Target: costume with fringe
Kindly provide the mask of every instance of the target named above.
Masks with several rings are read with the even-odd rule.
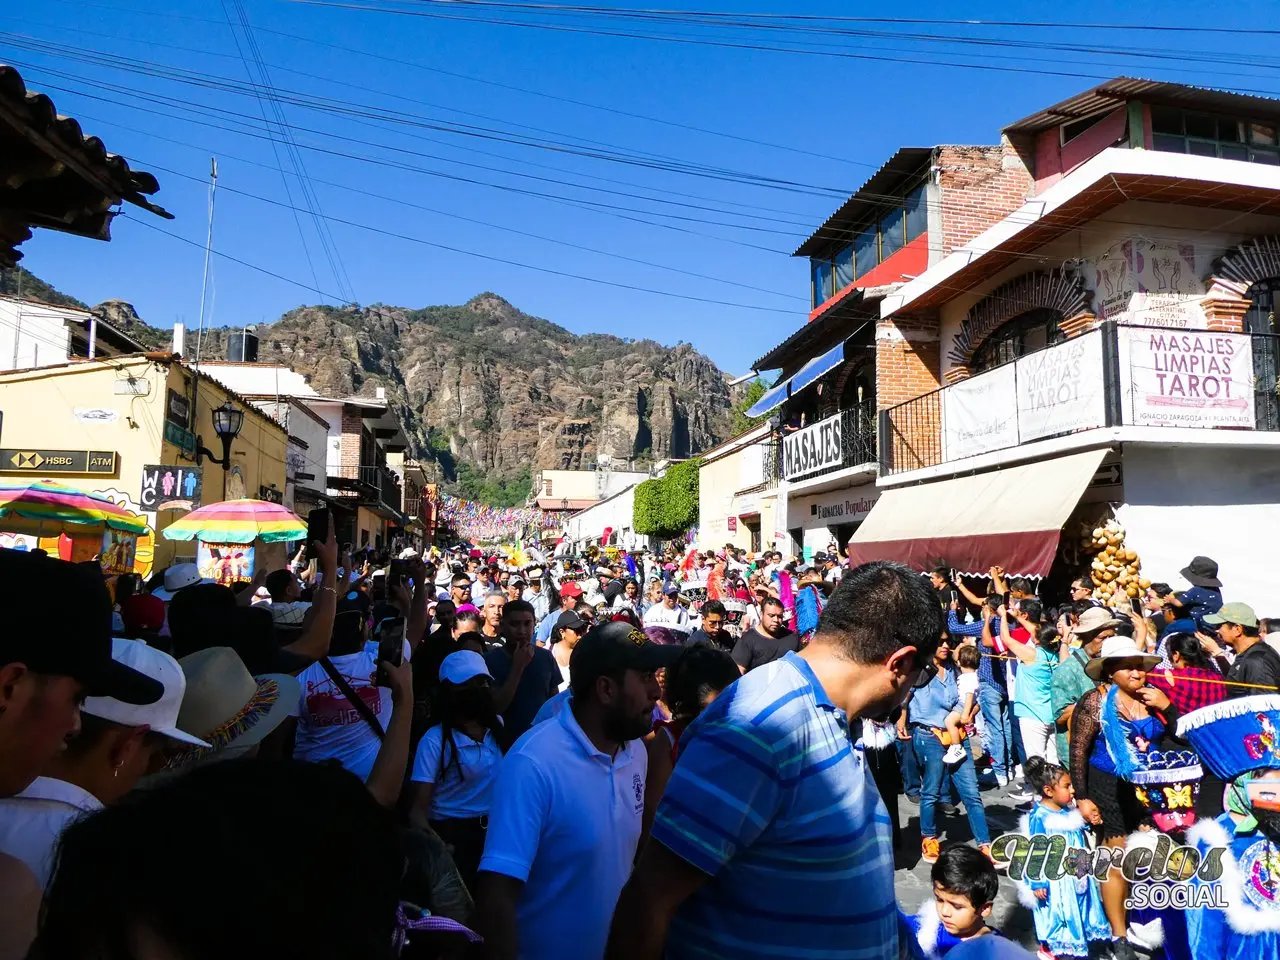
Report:
[[[1019,901],[1032,910],[1037,939],[1056,957],[1089,957],[1089,942],[1111,940],[1111,929],[1104,912],[1097,881],[1091,874],[1081,877],[1070,874],[1055,880],[1042,879],[1018,882]],[[1064,836],[1068,850],[1088,848],[1087,826],[1081,814],[1075,808],[1055,811],[1037,802],[1030,812],[1020,817],[1018,833],[1028,836]],[[1041,889],[1048,890],[1048,900],[1042,901],[1034,894]]]

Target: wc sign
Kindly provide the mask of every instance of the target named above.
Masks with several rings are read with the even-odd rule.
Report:
[[[784,477],[789,480],[841,464],[843,453],[842,419],[839,413],[783,438]]]

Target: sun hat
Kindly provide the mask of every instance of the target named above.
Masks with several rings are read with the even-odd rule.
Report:
[[[450,654],[443,659],[439,671],[439,681],[457,684],[462,684],[476,677],[481,676],[492,678],[484,659],[480,654],[470,650],[460,650]]]
[[[1195,586],[1220,589],[1222,584],[1218,577],[1218,564],[1213,560],[1205,556],[1197,555],[1179,572],[1186,580]]]
[[[416,558],[419,557],[419,552],[411,547],[407,547],[399,553],[398,558],[403,560]]]
[[[153,679],[162,684],[163,692],[159,700],[147,705],[134,705],[109,697],[87,697],[81,707],[83,713],[128,726],[149,725],[150,731],[189,745],[208,748],[210,744],[180,729],[177,722],[186,687],[185,675],[177,660],[162,651],[151,647],[139,640],[115,638],[112,647],[112,659]]]
[[[1143,660],[1143,670],[1151,670],[1160,662],[1160,658],[1138,649],[1131,638],[1118,636],[1105,639],[1099,655],[1089,660],[1084,669],[1087,676],[1096,681],[1101,680],[1107,661],[1130,660]]]
[[[151,595],[156,597],[165,602],[172,600],[174,594],[180,590],[193,585],[215,583],[212,579],[202,577],[196,563],[183,563],[170,566],[165,570],[163,583],[163,587],[153,590]]]
[[[212,647],[190,654],[179,661],[186,679],[186,690],[177,719],[178,728],[191,731],[208,743],[209,747],[193,747],[171,757],[165,767],[170,770],[241,755],[260,742],[289,716],[300,700],[301,687],[297,679],[286,674],[270,674],[254,677],[234,650],[228,647]]]
[[[1228,623],[1244,627],[1255,628],[1259,626],[1259,620],[1253,608],[1247,604],[1240,602],[1225,603],[1216,613],[1206,614],[1202,619],[1207,624],[1217,625]]]
[[[1104,629],[1115,629],[1124,623],[1109,609],[1102,607],[1092,607],[1080,614],[1078,623],[1073,632],[1077,637],[1088,638]]]

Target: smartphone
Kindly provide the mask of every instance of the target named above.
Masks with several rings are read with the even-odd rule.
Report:
[[[314,542],[325,543],[328,538],[331,520],[329,507],[316,507],[308,514],[307,544]]]
[[[396,586],[404,582],[408,576],[408,564],[406,560],[398,559],[393,559],[390,563],[387,575],[387,587]]]
[[[375,679],[375,686],[389,686],[390,682],[380,664],[387,662],[399,667],[403,661],[405,620],[402,616],[382,619],[377,626],[378,651],[377,660],[379,664]]]
[[[1012,609],[1011,604],[1011,593],[1006,592],[1001,595],[1001,600],[1007,611],[1008,610]]]
[[[1139,597],[1130,597],[1130,604],[1132,611],[1136,614],[1141,615],[1143,614],[1142,599]]]

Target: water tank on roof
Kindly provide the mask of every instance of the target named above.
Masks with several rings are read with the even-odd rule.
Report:
[[[257,362],[259,341],[251,326],[242,330],[233,330],[230,334],[227,359],[231,362]]]

